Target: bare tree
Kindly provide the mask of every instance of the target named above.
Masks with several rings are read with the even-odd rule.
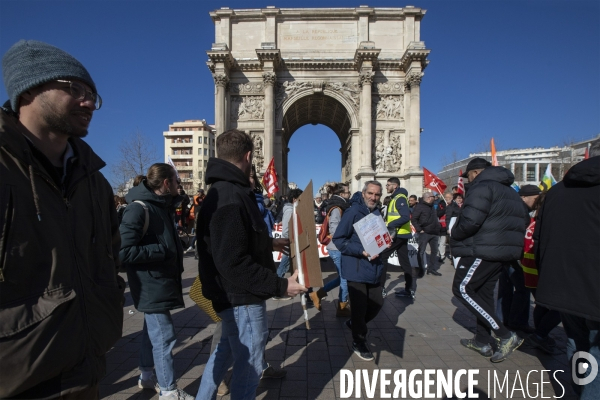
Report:
[[[131,183],[137,175],[144,175],[149,167],[154,163],[159,161],[158,154],[156,148],[148,137],[143,134],[139,129],[124,137],[119,147],[120,156],[116,164],[111,166],[111,170],[113,177],[113,185],[116,193],[122,195],[126,193],[131,186]]]

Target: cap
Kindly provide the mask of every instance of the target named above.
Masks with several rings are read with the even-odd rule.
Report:
[[[463,178],[467,178],[468,176],[468,172],[474,170],[480,169],[484,169],[492,165],[491,164],[490,162],[482,158],[478,157],[476,157],[469,162],[466,168],[466,171],[460,176]]]
[[[88,71],[78,60],[66,52],[54,46],[36,40],[20,40],[9,49],[4,55],[2,61],[3,77],[6,90],[11,102],[12,109],[18,113],[18,101],[21,94],[30,89],[51,81],[66,78],[74,78],[88,84],[96,93],[96,87]]]
[[[529,196],[540,195],[542,191],[539,187],[534,185],[528,184],[529,185],[524,185],[520,187],[518,194],[521,196]]]

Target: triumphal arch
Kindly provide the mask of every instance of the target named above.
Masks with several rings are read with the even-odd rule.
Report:
[[[420,86],[429,51],[420,39],[420,26],[425,10],[411,6],[400,8],[375,8],[361,6],[357,8],[297,8],[231,9],[224,7],[210,13],[215,25],[215,42],[207,53],[209,57],[208,66],[213,75],[215,84],[215,120],[217,135],[228,129],[236,128],[250,133],[255,143],[254,161],[262,173],[273,156],[281,187],[287,184],[288,143],[296,130],[307,124],[324,124],[335,132],[341,142],[341,181],[350,182],[352,190],[358,190],[366,180],[377,179],[384,182],[388,177],[397,176],[410,193],[421,193],[423,172],[420,168]],[[319,162],[306,153],[307,162]]]

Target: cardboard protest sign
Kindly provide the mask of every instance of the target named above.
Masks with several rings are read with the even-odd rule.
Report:
[[[290,255],[290,260],[295,269],[298,264],[296,258],[296,248],[299,248],[300,258],[304,280],[303,284],[307,287],[323,287],[322,275],[319,257],[319,246],[317,242],[317,237],[314,216],[314,210],[312,194],[313,190],[312,179],[304,190],[301,196],[297,199],[296,210],[297,219],[294,219],[294,213],[289,223]],[[297,222],[297,229],[293,226]],[[296,230],[298,234],[296,239],[295,234]]]

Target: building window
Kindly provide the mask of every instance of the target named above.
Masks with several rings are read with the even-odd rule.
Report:
[[[206,169],[207,165],[207,160],[204,160],[204,166]]]
[[[535,165],[528,165],[527,168],[527,177],[526,175],[527,181],[535,181],[537,180],[535,176]]]
[[[204,148],[204,156],[207,156],[208,154],[208,149],[206,148]]]
[[[198,151],[198,155],[201,156],[202,154],[202,148],[199,148]]]
[[[215,154],[214,150],[211,150],[211,157],[214,157],[215,155]]]
[[[198,143],[201,144],[202,144],[202,138],[200,135],[198,138]]]
[[[202,179],[203,173],[202,171],[198,171],[199,180],[200,179]]]

